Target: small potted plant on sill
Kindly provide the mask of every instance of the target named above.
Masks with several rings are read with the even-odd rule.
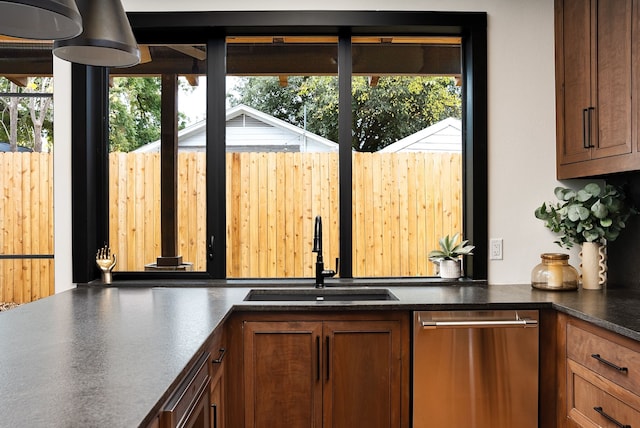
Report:
[[[439,240],[440,249],[431,251],[428,256],[428,259],[439,264],[439,274],[441,278],[456,279],[461,277],[461,256],[466,255],[473,255],[473,250],[476,246],[468,245],[468,240],[464,240],[457,244],[459,233],[456,233],[452,238],[448,235]]]
[[[606,281],[606,257],[605,246],[608,241],[614,241],[625,227],[630,216],[638,213],[635,207],[627,201],[624,189],[607,183],[602,187],[596,183],[590,183],[581,189],[577,190],[557,186],[554,192],[559,202],[555,203],[544,203],[534,211],[535,217],[543,221],[548,229],[560,235],[559,240],[553,241],[561,247],[570,248],[577,244],[582,246],[581,256],[582,280],[582,287],[588,289],[600,289]]]

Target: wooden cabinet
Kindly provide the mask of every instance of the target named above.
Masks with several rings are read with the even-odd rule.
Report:
[[[562,365],[561,387],[566,393],[559,393],[561,403],[558,426],[563,427],[628,427],[640,421],[640,343],[568,316],[562,314],[559,318],[560,329],[564,344],[561,349]]]
[[[236,375],[243,391],[236,391],[235,399],[242,400],[243,406],[235,409],[235,417],[228,415],[228,427],[266,427],[270,426],[343,428],[359,426],[387,428],[408,427],[409,315],[400,313],[342,314],[245,314],[230,323],[238,325],[235,338],[242,341],[243,366],[233,370]]]
[[[225,413],[224,409],[225,393],[225,357],[227,353],[224,337],[224,332],[223,328],[218,328],[214,333],[209,346],[211,358],[210,371],[211,380],[210,387],[210,412],[211,428],[225,428]]]
[[[325,374],[323,396],[324,410],[323,427],[345,428],[359,426],[375,428],[398,428],[402,426],[400,417],[401,401],[401,376],[402,366],[401,362],[402,348],[400,322],[388,320],[370,321],[333,321],[323,323],[323,329],[325,361],[324,370]]]
[[[637,146],[638,102],[632,94],[640,94],[637,79],[631,77],[640,73],[640,56],[638,52],[640,15],[640,0],[556,0],[555,7],[556,59],[557,171],[558,179],[574,178],[640,169],[640,152]]]
[[[296,427],[322,427],[322,389],[324,377],[322,366],[322,323],[313,321],[256,321],[244,322],[244,374],[243,378],[245,391],[244,408],[245,427],[291,426]]]

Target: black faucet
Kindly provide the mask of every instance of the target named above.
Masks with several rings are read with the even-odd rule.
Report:
[[[317,215],[315,219],[315,223],[313,243],[313,252],[318,254],[315,265],[315,288],[324,288],[324,278],[335,276],[337,272],[333,270],[325,270],[324,265],[322,251],[322,223],[321,216]],[[336,258],[336,271],[338,268],[339,258]]]

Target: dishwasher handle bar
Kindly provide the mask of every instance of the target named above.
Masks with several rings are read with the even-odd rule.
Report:
[[[421,321],[423,329],[450,328],[509,328],[514,327],[533,328],[537,327],[538,321],[534,319],[530,319],[522,318],[524,319],[502,320],[463,320],[441,321]]]

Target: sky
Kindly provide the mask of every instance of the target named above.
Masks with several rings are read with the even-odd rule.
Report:
[[[206,116],[206,77],[202,75],[199,79],[199,85],[192,91],[187,92],[179,90],[178,107],[179,111],[185,114],[188,118],[188,124],[192,124],[204,120]],[[227,76],[227,91],[234,87],[238,78],[233,76]]]

